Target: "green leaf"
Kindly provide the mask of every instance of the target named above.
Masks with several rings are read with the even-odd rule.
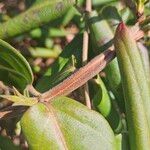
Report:
[[[93,98],[93,102],[94,106],[98,109],[99,112],[101,112],[101,114],[105,117],[109,116],[111,109],[111,101],[108,94],[107,90],[103,82],[99,76],[97,76],[97,78],[95,80],[97,86],[96,93]]]
[[[38,4],[34,5],[28,9],[28,10],[12,19],[8,20],[8,21],[1,24],[0,25],[0,38],[3,39],[4,39],[15,36],[22,33],[29,31],[32,29],[33,29],[56,19],[63,15],[67,10],[69,7],[75,4],[75,0],[46,0],[41,3],[39,0]]]
[[[117,150],[129,150],[129,145],[128,140],[127,133],[124,133],[120,134],[116,135],[116,136]]]
[[[53,64],[46,72],[43,77],[39,80],[36,86],[36,87],[40,92],[44,92],[48,90],[62,81],[74,71],[75,66],[73,65],[72,64],[72,56],[76,57],[73,59],[77,60],[77,64],[79,67],[81,63],[82,45],[82,34],[80,34],[76,36],[64,49],[57,60]],[[71,67],[68,67],[69,66]]]
[[[28,142],[30,149],[35,150],[41,149],[46,150],[61,150],[65,149],[70,150],[101,150],[99,149],[106,150],[116,150],[116,143],[115,138],[113,132],[110,127],[106,120],[100,115],[94,111],[90,110],[85,106],[75,101],[65,97],[59,97],[53,101],[49,104],[44,104],[40,103],[32,107],[26,112],[21,120],[21,124],[23,133]]]
[[[107,119],[110,125],[115,132],[116,133],[120,133],[120,130],[121,132],[123,125],[122,127],[121,117],[119,113],[116,109],[116,108],[113,103],[112,99],[111,99],[105,86],[103,82],[99,76],[98,76],[96,80],[95,78],[96,85],[94,86],[97,86],[96,91],[96,93],[93,98],[93,104],[96,109]]]
[[[142,43],[138,42],[137,45],[139,49],[140,54],[142,61],[145,73],[148,84],[149,84],[149,89],[150,87],[150,66],[149,55],[148,50]]]
[[[102,15],[103,14],[98,15],[97,11],[93,11],[90,13],[89,22],[91,34],[92,37],[90,38],[94,41],[91,42],[94,42],[94,46],[95,44],[97,49],[96,53],[102,52],[103,51],[110,47],[112,44],[112,40],[114,36],[113,32],[109,25],[107,21]]]
[[[135,41],[133,38],[132,32],[122,23],[121,22],[117,29],[114,42],[115,42],[115,47],[117,54],[117,58],[118,58],[121,75],[123,88],[124,96],[125,96],[127,120],[128,125],[129,133],[130,146],[132,150],[148,150],[150,146],[150,96],[149,89],[144,69],[140,54]]]
[[[33,76],[32,71],[29,64],[28,63],[25,59],[17,50],[7,43],[1,40],[0,41],[0,80],[4,82],[4,83],[9,85],[14,86],[20,90],[24,90],[25,89],[27,85],[32,84],[33,80]]]
[[[14,145],[11,140],[5,137],[1,136],[0,137],[0,150],[21,150],[18,146]]]
[[[113,31],[110,27],[109,22],[108,24],[107,20],[102,17],[102,15],[101,13],[100,17],[96,11],[92,11],[94,12],[91,12],[89,20],[90,23],[91,39],[94,46],[96,45],[97,52],[96,50],[95,52],[96,54],[102,52],[107,49],[111,47],[112,46],[112,42],[114,35]],[[104,71],[106,72],[106,87],[110,89],[108,90],[111,90],[115,96],[117,102],[121,110],[124,111],[124,100],[122,91],[121,80],[117,58],[116,57],[113,61],[108,64]],[[95,48],[94,49],[95,51]]]

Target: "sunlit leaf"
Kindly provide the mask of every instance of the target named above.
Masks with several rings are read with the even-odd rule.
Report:
[[[144,150],[149,149],[150,145],[150,97],[149,88],[146,77],[143,64],[142,61],[137,45],[133,37],[132,32],[128,29],[124,23],[120,23],[120,24],[117,29],[115,37],[115,47],[119,64],[123,86],[123,90],[126,102],[126,114],[129,132],[130,145],[132,150]]]
[[[75,101],[65,97],[59,97],[53,101],[49,104],[44,104],[40,103],[32,107],[26,112],[21,120],[21,124],[24,135],[28,142],[30,149],[37,150],[43,149],[44,150],[61,150],[65,149],[72,150],[76,149],[77,150],[116,150],[116,143],[115,138],[113,132],[110,127],[106,120],[99,114],[89,109],[85,106]]]

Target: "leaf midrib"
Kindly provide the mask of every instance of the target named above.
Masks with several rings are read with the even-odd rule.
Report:
[[[69,149],[65,140],[65,138],[61,130],[61,127],[60,127],[58,119],[55,113],[55,110],[52,105],[48,105],[48,107],[46,105],[44,106],[48,108],[48,114],[49,113],[52,115],[53,119],[52,119],[54,124],[56,125],[54,126],[56,130],[57,131],[59,132],[57,132],[59,135],[59,137],[62,142],[64,149],[65,150],[69,150]],[[48,118],[50,118],[50,115],[48,115]]]

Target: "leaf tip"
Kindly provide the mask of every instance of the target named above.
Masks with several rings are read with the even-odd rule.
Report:
[[[124,22],[123,22],[119,23],[119,24],[117,28],[117,31],[119,32],[123,32],[122,31],[127,29],[126,24],[125,26]]]
[[[128,29],[128,28],[124,22],[120,22],[122,23],[119,23],[118,27],[117,27],[115,35],[115,39],[117,40],[121,39],[121,40],[125,38],[125,37],[129,37],[130,33]]]

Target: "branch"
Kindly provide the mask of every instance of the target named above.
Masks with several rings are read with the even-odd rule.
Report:
[[[40,100],[40,101],[44,101],[46,102],[50,101],[56,97],[60,96],[64,95],[63,96],[67,95],[76,89],[85,84],[88,80],[92,78],[105,68],[108,63],[114,59],[115,55],[115,51],[113,45],[111,48],[106,51],[105,51],[99,55],[94,58],[84,66],[77,71],[73,74],[58,85],[46,92],[41,95]],[[141,31],[136,28],[136,31],[135,28],[132,28],[133,36],[136,41],[137,41],[143,37],[144,35]]]
[[[69,77],[59,84],[48,91],[42,94],[39,98],[40,101],[47,102],[51,101],[55,98],[59,96],[63,96],[67,95],[76,89],[85,84],[88,80],[92,78],[105,68],[107,64],[115,58],[115,51],[113,47],[113,45],[111,48],[104,52],[94,58],[84,66],[78,70]],[[13,109],[9,110],[6,110],[6,109],[2,111],[1,109],[0,113],[0,119],[16,117],[21,115],[22,113],[26,111],[27,107],[10,107]],[[141,32],[138,31],[138,33],[134,33],[133,35],[135,40],[138,40],[143,37],[142,36]]]
[[[88,55],[89,41],[89,32],[88,34],[89,29],[87,28],[86,28],[83,35],[83,46],[82,55],[82,59],[83,67],[88,61]],[[89,93],[89,88],[88,83],[89,82],[85,83],[84,87],[83,85],[84,94],[86,105],[90,110],[91,108],[91,103]],[[91,0],[86,0],[86,12],[89,14],[91,12],[92,8],[92,4]]]
[[[112,50],[110,49],[106,51],[97,56],[88,63],[73,74],[65,80],[58,85],[46,92],[42,94],[40,98],[42,102],[43,101],[47,102],[49,101],[56,97],[64,95],[67,95],[76,89],[85,84],[88,80],[92,78],[97,74],[104,69],[109,62],[115,58],[115,53],[114,49]]]
[[[37,97],[41,95],[41,93],[36,90],[33,86],[34,85],[29,85],[28,84],[27,89],[33,96],[37,96]]]

